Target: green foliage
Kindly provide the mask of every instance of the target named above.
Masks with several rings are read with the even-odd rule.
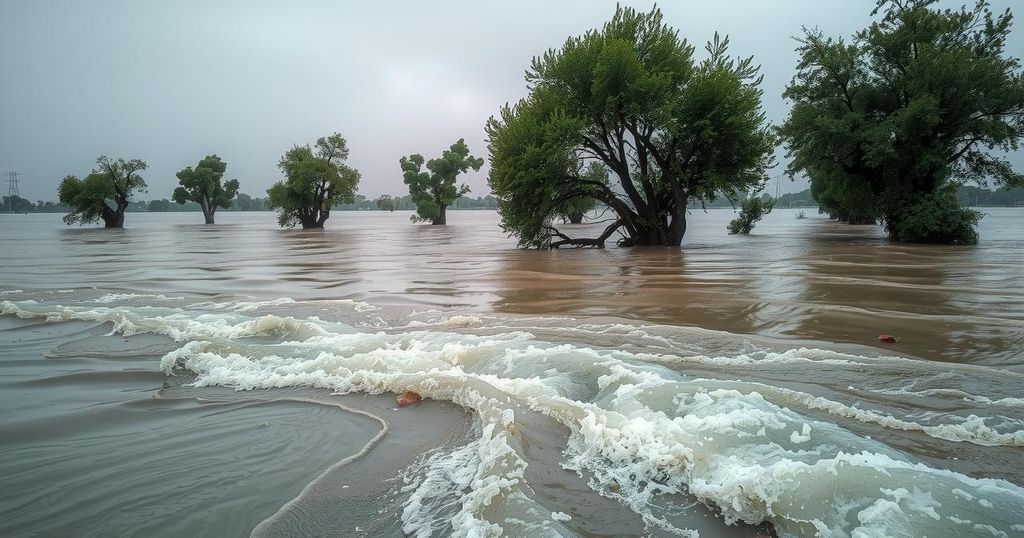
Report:
[[[715,38],[707,46],[708,58],[698,63],[693,60],[693,48],[663,21],[659,9],[644,13],[621,6],[605,27],[568,40],[560,50],[551,50],[534,59],[526,77],[530,95],[513,105],[506,105],[487,124],[491,161],[490,186],[500,201],[503,228],[527,247],[599,246],[620,227],[627,237],[625,244],[679,245],[686,230],[686,209],[689,199],[710,200],[719,195],[732,198],[763,185],[775,140],[762,114],[759,69],[750,58],[735,60],[728,56],[728,39]],[[589,197],[607,205],[618,217],[597,239],[571,239],[550,226],[567,201]],[[585,177],[592,161],[613,173],[613,182],[604,184]]]
[[[749,234],[759,220],[772,211],[775,201],[770,199],[766,200],[756,196],[752,196],[742,200],[740,212],[739,216],[728,224],[727,228],[730,234]]]
[[[994,15],[984,1],[979,0],[973,9],[938,10],[935,0],[880,0],[873,14],[881,13],[881,18],[848,42],[824,36],[819,31],[807,31],[801,41],[799,69],[784,95],[793,101],[792,112],[780,130],[792,159],[788,173],[808,175],[814,195],[825,211],[850,220],[884,219],[894,240],[903,237],[899,220],[916,214],[913,207],[947,208],[948,197],[935,194],[949,182],[992,180],[1001,187],[1024,185],[1024,176],[1014,171],[1003,155],[1016,149],[1024,131],[1024,80],[1018,59],[1006,55],[1004,48],[1013,18],[1009,11]],[[922,236],[936,242],[962,241],[963,234],[954,226],[946,237],[934,228]],[[938,221],[957,226],[970,220],[957,211]]]
[[[388,211],[393,212],[396,208],[396,201],[392,196],[388,195],[381,195],[375,202],[377,209],[384,211]]]
[[[458,175],[471,169],[475,171],[479,170],[484,162],[482,158],[472,157],[464,139],[460,139],[439,157],[426,162],[426,170],[423,170],[424,156],[416,154],[400,158],[400,165],[403,172],[404,182],[408,185],[411,198],[416,207],[416,215],[412,216],[412,221],[423,222],[429,221],[433,224],[446,224],[446,208],[459,197],[469,192],[467,184],[456,186],[456,179]]]
[[[0,213],[18,213],[35,211],[37,206],[30,201],[14,194],[13,196],[2,196],[2,204],[0,204]]]
[[[936,191],[922,196],[913,203],[899,207],[897,217],[886,223],[890,237],[899,241],[926,243],[941,243],[974,244],[978,243],[978,235],[975,227],[982,216],[980,212],[961,206],[956,197],[956,185],[947,184]]]
[[[285,228],[300,224],[305,228],[323,228],[333,206],[353,201],[360,176],[358,171],[344,164],[349,153],[345,139],[338,132],[326,137],[319,138],[314,146],[296,146],[286,152],[279,162],[279,167],[285,175],[285,180],[275,183],[267,192],[266,208],[278,211],[278,223]]]
[[[169,210],[170,204],[170,200],[164,199],[158,200],[152,200],[147,203],[147,210],[151,212],[165,212]]]
[[[214,215],[217,208],[229,208],[239,189],[239,183],[237,178],[222,184],[222,178],[226,170],[226,163],[216,155],[210,155],[199,161],[195,168],[187,167],[176,174],[180,186],[174,190],[172,198],[176,203],[183,205],[190,200],[199,204],[206,218],[207,223],[212,224],[214,220]]]
[[[68,208],[68,212],[63,219],[69,225],[77,222],[82,224],[103,221],[106,228],[123,228],[124,213],[136,191],[145,191],[146,183],[139,173],[147,168],[147,163],[137,159],[127,160],[120,158],[115,161],[101,155],[96,161],[97,168],[82,180],[70,175],[65,177],[59,185],[58,194],[60,203]]]
[[[234,204],[234,207],[241,211],[263,211],[267,210],[264,199],[260,198],[254,198],[249,195],[243,193],[239,193]]]

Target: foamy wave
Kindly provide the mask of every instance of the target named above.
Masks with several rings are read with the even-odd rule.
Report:
[[[905,387],[898,389],[863,389],[868,391],[880,394],[893,395],[900,395],[924,398],[952,398],[987,405],[991,405],[1009,407],[1024,407],[1024,398],[1015,397],[991,398],[982,395],[972,394],[962,390],[950,388],[939,388],[915,390]]]
[[[1024,429],[1008,433],[1002,433],[987,425],[984,418],[974,415],[965,416],[960,423],[952,424],[926,425],[901,419],[879,412],[847,405],[824,398],[788,389],[757,383],[746,383],[763,391],[780,396],[784,399],[804,406],[808,408],[827,412],[832,415],[850,418],[863,422],[873,423],[887,428],[908,431],[918,431],[933,437],[950,441],[965,442],[986,446],[1024,446]],[[710,384],[716,381],[708,380]]]
[[[653,527],[682,535],[694,533],[677,527],[655,508],[658,496],[687,493],[719,507],[727,522],[771,520],[780,534],[834,536],[948,535],[953,527],[962,534],[1014,533],[1015,525],[1024,525],[1024,489],[1002,480],[977,479],[922,464],[880,442],[861,437],[831,422],[812,419],[796,410],[802,408],[956,441],[1020,446],[1022,432],[997,433],[980,417],[968,417],[966,422],[924,425],[792,390],[757,383],[691,378],[664,365],[680,358],[541,342],[524,330],[486,336],[423,330],[372,333],[314,318],[259,316],[238,309],[204,312],[148,307],[70,307],[1,301],[0,312],[31,318],[109,322],[121,334],[158,333],[182,343],[160,361],[164,372],[194,372],[196,386],[218,385],[240,390],[306,386],[346,393],[417,392],[427,398],[450,401],[475,411],[480,421],[480,438],[464,448],[429,461],[425,479],[414,485],[402,516],[406,533],[429,534],[436,527],[439,498],[458,494],[458,512],[449,519],[454,534],[464,536],[564,534],[573,521],[552,516],[552,508],[541,505],[523,477],[528,463],[514,409],[518,403],[558,421],[570,429],[565,465],[588,475],[593,488],[620,499]],[[803,361],[807,354],[785,353],[758,360]]]
[[[146,294],[124,293],[111,293],[92,300],[90,302],[102,304],[106,304],[144,299],[155,299],[164,301],[179,300],[183,300],[183,297],[171,297],[160,294]],[[72,292],[75,290],[58,290],[58,293],[67,292]]]

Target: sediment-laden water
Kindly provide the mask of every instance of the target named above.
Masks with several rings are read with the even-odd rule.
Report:
[[[848,227],[778,209],[747,238],[724,234],[731,211],[695,212],[683,249],[623,249],[535,252],[516,250],[491,212],[452,212],[448,228],[408,225],[406,213],[338,213],[327,232],[278,231],[270,214],[224,214],[215,228],[192,224],[195,214],[130,214],[126,231],[63,228],[57,215],[3,215],[0,225],[0,473],[0,535],[378,535],[753,536],[765,520],[784,536],[1024,536],[1024,212],[1000,208],[984,219],[979,247],[889,245],[876,227]],[[424,402],[396,409],[393,392],[422,393]],[[899,337],[894,346],[877,342],[879,332]]]

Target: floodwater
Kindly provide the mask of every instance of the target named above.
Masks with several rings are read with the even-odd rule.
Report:
[[[1024,522],[1024,210],[992,208],[982,222],[977,247],[889,244],[877,226],[841,226],[808,211],[775,210],[748,237],[725,234],[732,210],[694,211],[682,249],[648,248],[539,252],[516,249],[491,211],[453,211],[446,228],[410,224],[407,212],[336,212],[325,231],[280,230],[271,213],[220,213],[217,226],[203,226],[197,213],[128,214],[124,231],[66,227],[57,215],[0,215],[0,477],[0,535],[290,536],[361,535],[753,536],[765,520],[782,536],[1023,536]],[[408,408],[395,408],[393,393],[414,389],[427,399]],[[899,339],[892,344],[878,342],[883,332]]]

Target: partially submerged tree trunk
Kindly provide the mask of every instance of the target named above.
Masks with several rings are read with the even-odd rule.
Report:
[[[442,203],[436,200],[439,208],[438,215],[432,219],[432,225],[446,225],[446,211],[447,207]]]
[[[584,216],[583,213],[569,213],[566,217],[569,223],[576,224],[581,224]]]
[[[216,208],[208,202],[201,202],[200,204],[203,214],[204,214],[205,224],[215,224],[214,217],[215,212]]]
[[[680,189],[676,195],[662,202],[660,208],[656,199],[653,195],[649,202],[635,193],[632,207],[617,197],[605,184],[590,184],[597,190],[587,194],[607,204],[612,211],[617,215],[618,219],[604,230],[598,238],[570,238],[553,227],[548,227],[552,239],[559,238],[550,244],[551,248],[558,248],[562,246],[587,246],[603,248],[609,236],[621,227],[624,236],[617,242],[621,246],[680,246],[687,227],[686,215],[688,196]]]
[[[112,209],[104,203],[104,207],[101,213],[101,217],[104,222],[104,228],[123,228],[124,214],[127,207],[127,200],[115,196],[116,208]]]
[[[323,229],[326,221],[329,217],[330,213],[330,209],[322,209],[318,207],[315,207],[304,211],[299,216],[299,221],[303,229]]]
[[[119,214],[112,211],[110,212],[105,212],[102,216],[104,223],[104,228],[123,228],[123,224],[124,218],[123,213]]]

